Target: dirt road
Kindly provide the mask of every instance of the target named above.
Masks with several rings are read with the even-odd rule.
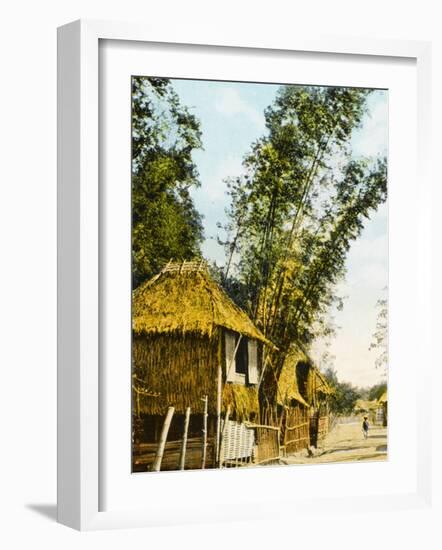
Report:
[[[372,426],[369,431],[368,439],[364,439],[361,427],[362,422],[358,422],[338,424],[327,436],[320,447],[314,451],[314,457],[308,457],[307,452],[302,452],[295,456],[291,456],[284,459],[287,464],[297,464],[320,463],[355,461],[378,461],[387,459],[387,428],[379,426]]]

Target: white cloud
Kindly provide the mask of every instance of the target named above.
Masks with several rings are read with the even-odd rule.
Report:
[[[220,202],[218,201],[227,202],[226,194],[227,188],[226,184],[224,180],[228,177],[234,177],[238,176],[243,172],[242,163],[242,156],[230,154],[223,158],[221,162],[211,168],[210,174],[207,175],[202,173],[201,177],[203,180],[203,186],[199,191],[204,193],[207,200]]]
[[[231,87],[226,87],[217,91],[215,99],[215,108],[218,112],[228,116],[242,115],[246,117],[258,127],[263,129],[265,125],[265,120],[263,114],[254,108],[243,99],[238,89]]]
[[[362,127],[354,133],[352,141],[353,149],[353,153],[357,156],[375,156],[378,154],[386,154],[388,147],[388,102],[386,94],[377,94],[372,101],[369,102],[369,112],[364,116]]]

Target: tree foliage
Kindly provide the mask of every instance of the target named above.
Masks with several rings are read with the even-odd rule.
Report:
[[[354,89],[282,86],[274,103],[265,112],[268,134],[257,141],[244,161],[244,175],[229,181],[231,204],[225,245],[228,259],[224,276],[224,284],[228,292],[245,308],[261,329],[279,347],[278,362],[282,363],[285,351],[295,342],[308,346],[317,335],[328,330],[326,315],[332,305],[342,308],[342,301],[336,294],[336,286],[345,274],[345,261],[352,242],[360,235],[366,219],[386,198],[386,159],[355,159],[351,157],[350,140],[353,130],[359,126],[365,111],[365,104],[368,91]]]
[[[199,185],[198,173],[192,158],[192,152],[202,146],[199,121],[181,103],[168,78],[132,77],[132,271],[134,288],[160,270],[169,259],[190,259],[200,254],[200,247],[203,236],[201,217],[195,208],[190,193],[191,188]]]
[[[388,361],[388,303],[386,298],[382,298],[377,301],[376,307],[378,311],[375,330],[372,337],[372,341],[369,347],[369,350],[376,350],[378,353],[375,363],[376,368],[382,368],[387,369]]]
[[[356,387],[349,383],[339,381],[336,371],[332,368],[327,368],[324,373],[325,376],[328,382],[334,391],[330,400],[330,409],[334,414],[341,415],[350,415],[354,408],[357,400],[361,398],[361,391]]]
[[[369,388],[368,392],[367,399],[371,401],[379,399],[387,389],[387,383],[385,382],[381,382]]]

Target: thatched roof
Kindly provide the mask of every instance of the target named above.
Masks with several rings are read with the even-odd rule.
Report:
[[[378,402],[381,404],[386,403],[388,402],[387,389],[381,396],[378,400]]]
[[[355,403],[354,409],[357,411],[368,412],[374,410],[376,410],[378,406],[378,402],[374,400],[371,401],[369,400],[358,399]]]
[[[147,334],[184,334],[195,333],[211,337],[217,327],[222,327],[236,332],[253,339],[259,340],[269,346],[273,347],[242,309],[236,306],[223,290],[211,279],[203,262],[182,262],[180,263],[170,263],[157,275],[137,288],[133,293],[132,313],[133,325],[133,330],[136,335]]]
[[[308,361],[308,358],[302,350],[298,349],[292,349],[292,351],[287,355],[278,380],[277,386],[278,396],[277,395],[278,404],[287,405],[293,400],[295,400],[305,406],[309,406],[302,396],[299,389],[296,372],[298,361]]]
[[[325,377],[314,364],[313,361],[306,351],[300,346],[293,346],[289,354],[286,359],[286,363],[293,364],[294,371],[296,375],[296,379],[299,392],[305,401],[311,406],[316,406],[318,403],[334,393],[334,389],[330,386]]]
[[[313,366],[314,371],[316,379],[316,391],[325,395],[331,395],[335,393],[333,389],[329,384],[325,377],[319,370],[316,366]]]

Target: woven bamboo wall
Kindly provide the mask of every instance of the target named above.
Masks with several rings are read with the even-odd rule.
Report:
[[[223,421],[222,431],[222,435],[224,439],[222,445],[222,452],[220,458],[221,464],[225,465],[228,463],[235,462],[235,465],[241,465],[241,463],[247,463],[252,461],[255,442],[255,433],[253,429],[247,428],[245,424],[229,420],[226,428]]]
[[[283,440],[286,454],[291,454],[307,448],[310,444],[309,423],[309,411],[307,407],[300,405],[296,405],[287,409],[284,421],[284,435]]]

